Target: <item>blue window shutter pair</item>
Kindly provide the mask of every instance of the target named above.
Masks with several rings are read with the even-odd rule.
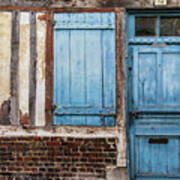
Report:
[[[116,77],[115,54],[116,56],[115,47],[115,13],[59,13],[54,15],[55,24],[54,29],[54,103],[57,107],[54,113],[54,125],[72,125],[107,126],[113,126],[115,123],[114,115],[116,114]]]

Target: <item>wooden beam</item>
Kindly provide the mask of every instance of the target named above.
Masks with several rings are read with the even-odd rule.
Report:
[[[104,13],[102,12],[114,12],[117,10],[114,8],[52,8],[52,11],[55,13],[62,13],[64,12],[69,13],[73,12],[71,13],[75,12],[78,13],[76,12],[81,13],[88,12],[93,13],[93,12],[95,13],[100,12]]]
[[[36,104],[36,73],[37,55],[37,45],[36,28],[36,14],[35,12],[31,12],[30,15],[30,61],[29,82],[29,125],[31,126],[35,124],[35,120]]]
[[[39,11],[37,12],[41,11],[45,11],[48,9],[46,8],[42,8],[30,7],[16,6],[0,6],[0,11]]]
[[[18,75],[19,71],[19,42],[20,36],[19,38],[20,30],[20,16],[18,11],[13,11],[12,14],[12,24],[11,43],[11,82],[10,86],[11,88],[11,104],[10,109],[11,107],[10,114],[10,120],[12,125],[19,125],[19,89],[18,87],[19,83],[19,79]]]
[[[47,15],[47,26],[46,43],[46,80],[45,84],[46,86],[46,105],[45,109],[46,117],[46,127],[51,127],[53,123],[53,114],[51,110],[51,109],[53,102],[53,22],[53,12],[51,11],[49,11]]]

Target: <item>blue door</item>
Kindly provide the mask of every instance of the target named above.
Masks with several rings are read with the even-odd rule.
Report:
[[[54,103],[57,107],[54,113],[54,125],[77,125],[100,126],[114,126],[115,122],[114,117],[116,113],[116,95],[115,88],[116,90],[115,57],[115,13],[58,13],[54,15],[55,24],[54,29]]]
[[[130,180],[162,180],[171,179],[176,180],[180,179],[180,45],[178,45],[179,39],[180,40],[177,34],[171,35],[162,35],[162,27],[165,28],[163,22],[165,18],[168,20],[172,17],[163,14],[158,16],[152,15],[140,15],[130,15],[130,26],[134,28],[133,33],[131,28],[131,34],[129,40],[129,53],[127,69],[128,73],[129,91],[129,128],[130,150]],[[176,21],[180,22],[180,17],[175,17]],[[174,28],[172,24],[171,31]]]

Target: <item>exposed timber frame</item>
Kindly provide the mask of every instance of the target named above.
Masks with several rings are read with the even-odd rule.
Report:
[[[29,125],[31,126],[35,125],[35,121],[36,103],[36,73],[37,55],[37,45],[36,28],[36,13],[32,11],[30,14],[30,63],[29,80]]]
[[[19,12],[17,11],[13,11],[12,14],[12,20],[11,35],[12,39],[11,40],[11,66],[10,64],[11,71],[10,76],[11,80],[10,82],[11,92],[10,111],[10,121],[12,125],[19,125],[19,86],[18,88],[19,80],[18,74],[19,70],[19,49],[20,33],[19,35],[20,29],[20,19]]]

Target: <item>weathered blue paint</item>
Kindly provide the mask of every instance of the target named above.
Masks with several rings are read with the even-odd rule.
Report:
[[[129,44],[136,44],[134,45],[141,44],[146,44],[159,43],[178,44],[180,43],[180,37],[176,36],[177,37],[163,37],[165,36],[160,37],[159,25],[160,23],[160,17],[164,17],[162,16],[169,17],[180,17],[180,14],[178,13],[173,13],[173,12],[168,14],[166,13],[159,13],[155,12],[152,14],[147,13],[145,14],[130,14],[128,17],[128,28],[127,30],[128,40],[127,40]],[[135,19],[136,15],[138,17],[157,17],[157,27],[156,32],[157,30],[157,35],[155,36],[149,37],[143,36],[145,37],[135,37]]]
[[[54,113],[54,125],[80,125],[103,126],[113,126],[115,123],[114,115],[116,114],[116,92],[115,55],[115,13],[58,13],[54,15],[55,24],[54,29],[54,103],[57,107]]]
[[[180,87],[180,73],[179,69],[180,63],[180,46],[176,46],[170,45],[166,47],[143,47],[145,46],[134,47],[133,50],[134,51],[133,58],[133,100],[134,105],[133,107],[133,111],[150,112],[148,111],[155,112],[180,112],[180,95],[179,91]]]
[[[128,111],[129,113],[128,118],[129,134],[128,136],[130,141],[129,145],[130,149],[129,157],[130,163],[130,179],[135,180],[157,180],[180,179],[180,109],[180,73],[179,69],[180,63],[180,51],[179,38],[171,37],[159,37],[159,31],[156,37],[134,37],[134,15],[130,15],[128,26],[128,49],[126,67],[127,86],[128,90],[127,94],[128,98]],[[140,16],[157,16],[153,14],[140,14]],[[158,19],[161,14],[158,15]]]

